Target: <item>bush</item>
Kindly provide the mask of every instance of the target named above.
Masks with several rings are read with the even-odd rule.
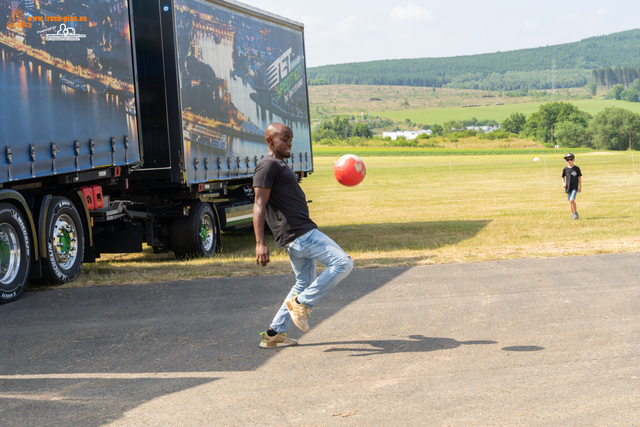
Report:
[[[518,134],[523,131],[526,123],[526,118],[524,114],[517,112],[513,113],[507,118],[502,122],[502,127],[506,132]]]
[[[622,99],[621,98],[623,90],[624,92],[624,87],[619,84],[615,84],[611,90],[607,92],[607,97],[610,98],[618,100]]]
[[[591,139],[586,126],[568,121],[564,121],[562,122],[556,123],[554,131],[555,143],[562,147],[572,148],[581,147],[589,147]]]
[[[510,135],[509,133],[501,129],[487,133],[481,134],[478,137],[483,140],[509,139]]]
[[[640,115],[626,109],[610,107],[596,114],[594,118],[589,124],[589,131],[592,136],[593,145],[598,149],[615,150],[637,149],[640,148]]]
[[[323,140],[338,140],[339,138],[338,134],[332,129],[328,129],[324,128],[318,130],[314,132],[312,132],[312,141],[317,142]]]
[[[632,89],[630,89],[622,92],[621,96],[625,101],[632,102],[640,102],[640,94],[636,91]]]
[[[385,146],[390,147],[417,147],[419,142],[415,139],[411,140],[407,140],[406,137],[402,136],[398,136],[395,140],[387,140],[387,138],[384,139],[388,141],[385,144]]]

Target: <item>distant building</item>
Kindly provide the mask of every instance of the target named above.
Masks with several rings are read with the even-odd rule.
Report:
[[[418,138],[420,134],[424,134],[431,135],[433,132],[429,129],[427,130],[407,131],[387,132],[383,132],[383,138],[389,137],[392,140],[396,140],[398,136],[403,136],[407,140],[412,140]]]
[[[481,130],[485,133],[489,133],[493,131],[500,129],[500,125],[496,125],[494,126],[467,126],[466,129],[469,130],[473,130],[477,132]]]

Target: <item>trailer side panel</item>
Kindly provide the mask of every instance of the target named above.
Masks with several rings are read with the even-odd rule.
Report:
[[[3,9],[6,25],[0,29],[0,182],[39,178],[114,165],[133,165],[140,161],[129,9],[125,0],[96,0],[91,8],[76,2],[41,4],[34,6],[18,6]]]
[[[176,46],[177,50],[184,151],[185,181],[189,184],[205,182],[217,178],[224,180],[252,176],[256,164],[267,151],[263,135],[270,122],[284,122],[294,130],[291,166],[297,171],[312,171],[311,145],[303,36],[302,26],[270,16],[237,3],[212,2],[201,0],[174,0]]]

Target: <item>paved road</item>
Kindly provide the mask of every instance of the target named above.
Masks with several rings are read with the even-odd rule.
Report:
[[[132,286],[102,287],[28,292],[20,301],[0,307],[0,425],[8,426],[441,426],[505,425],[580,426],[640,425],[640,254],[622,254],[354,271],[311,317],[311,333],[290,332],[302,345],[280,350],[259,349],[259,333],[268,324],[292,280],[292,276],[204,280]]]

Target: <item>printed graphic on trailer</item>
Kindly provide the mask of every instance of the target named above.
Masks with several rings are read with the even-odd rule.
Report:
[[[309,124],[303,43],[301,32],[236,11],[232,12],[218,5],[199,0],[175,0],[175,7],[178,55],[180,68],[183,133],[187,157],[215,162],[216,156],[223,159],[223,167],[228,167],[225,158],[240,159],[240,170],[246,170],[246,158],[250,156],[249,166],[253,167],[255,153],[268,154],[263,133],[270,122],[284,122],[294,130],[293,153],[298,168],[311,169]],[[300,154],[308,160],[300,164]]]
[[[0,98],[0,149],[5,150],[6,141],[13,141],[12,179],[16,179],[90,168],[90,140],[94,141],[94,166],[115,163],[134,163],[139,157],[137,150],[138,128],[135,107],[128,0],[94,0],[90,9],[77,2],[14,2],[0,0],[0,80],[3,94]],[[52,141],[58,152],[75,152],[76,141],[80,152],[78,163],[64,164],[66,157],[61,155],[53,168]],[[116,155],[111,157],[111,137],[116,137]],[[33,150],[22,149],[15,144],[33,145]],[[125,155],[125,135],[130,143]],[[8,180],[8,170],[0,180]]]

